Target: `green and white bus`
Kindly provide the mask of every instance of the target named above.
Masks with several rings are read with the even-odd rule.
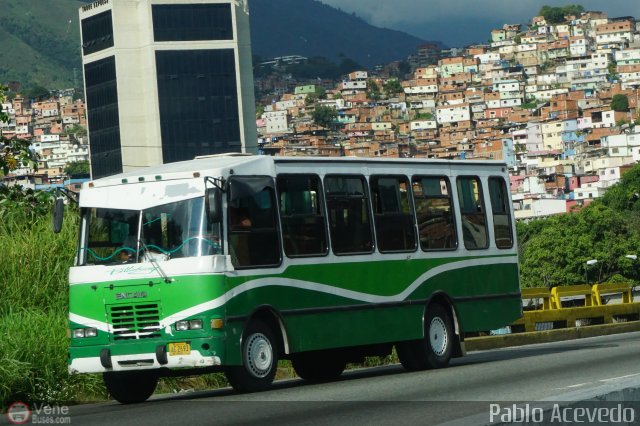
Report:
[[[143,169],[85,183],[80,194],[81,218],[76,262],[69,272],[70,298],[69,318],[70,336],[69,373],[102,373],[108,390],[115,399],[124,403],[145,401],[154,391],[159,377],[223,371],[237,392],[261,391],[271,386],[279,359],[289,359],[298,375],[309,382],[338,378],[347,363],[389,354],[395,346],[401,364],[410,371],[447,366],[451,358],[464,355],[464,334],[503,327],[521,316],[518,259],[506,164],[498,162],[396,159],[277,157],[228,154]]]

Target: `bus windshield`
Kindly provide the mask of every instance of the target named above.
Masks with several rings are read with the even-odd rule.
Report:
[[[133,263],[149,261],[165,261],[170,259],[221,254],[220,235],[220,223],[208,224],[204,208],[203,197],[157,206],[140,211],[136,210],[93,208],[83,209],[83,220],[86,237],[81,248],[80,264],[112,264]]]

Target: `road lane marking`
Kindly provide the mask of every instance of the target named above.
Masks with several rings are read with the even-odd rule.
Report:
[[[581,387],[589,384],[593,382],[585,382],[587,383],[583,383],[571,385],[564,387],[554,388],[554,390],[561,390],[575,388]]]
[[[634,374],[627,375],[611,378],[604,379],[598,380],[601,382],[605,382],[618,380],[633,377],[640,376],[640,373],[636,373]]]

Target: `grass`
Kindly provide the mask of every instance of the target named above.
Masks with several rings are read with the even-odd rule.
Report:
[[[107,397],[99,376],[70,376],[67,371],[67,332],[68,268],[72,264],[75,251],[77,216],[69,213],[62,234],[52,234],[50,215],[33,216],[25,209],[4,209],[0,223],[0,246],[3,250],[0,260],[0,294],[0,329],[4,333],[0,343],[0,408],[6,408],[13,400],[28,403],[42,402],[51,404]]]

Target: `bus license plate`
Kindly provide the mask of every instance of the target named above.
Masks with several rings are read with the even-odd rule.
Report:
[[[179,342],[181,343],[169,343],[169,355],[173,356],[184,355],[189,355],[191,351],[191,347],[189,343],[183,342]]]

